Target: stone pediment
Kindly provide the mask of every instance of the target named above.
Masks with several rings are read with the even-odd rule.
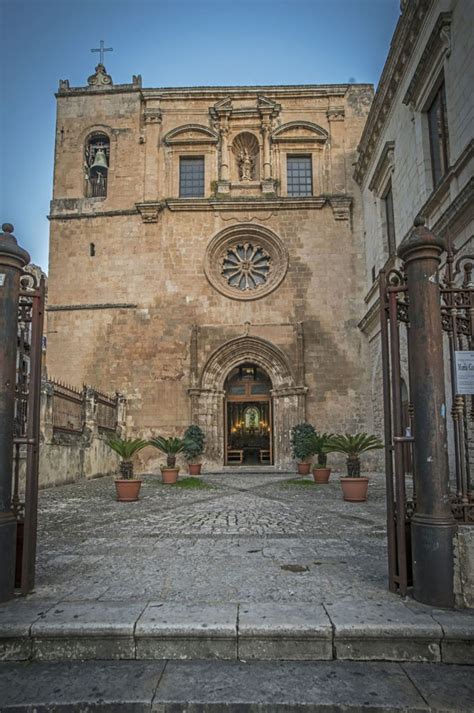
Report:
[[[300,143],[324,143],[328,138],[328,134],[326,130],[314,123],[305,121],[299,121],[295,120],[284,124],[275,129],[272,135],[272,142]]]
[[[226,97],[215,104],[210,110],[210,114],[215,118],[226,116],[244,117],[245,116],[252,117],[266,115],[277,116],[282,106],[261,95],[255,97],[248,97],[234,100],[230,97]]]
[[[218,142],[218,135],[211,129],[203,125],[195,124],[187,124],[174,128],[168,132],[163,139],[163,141],[166,145],[187,144],[214,144]]]

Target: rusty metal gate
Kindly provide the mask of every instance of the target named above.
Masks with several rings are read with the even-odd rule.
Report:
[[[44,278],[37,279],[36,275],[26,269],[20,279],[20,291],[19,295],[14,428],[14,446],[12,496],[12,510],[17,521],[17,536],[15,586],[24,595],[34,588],[35,574],[37,516],[39,450],[40,393],[41,389],[41,365],[43,341],[43,325],[45,294]]]
[[[413,421],[413,405],[409,396],[412,392],[410,370],[408,300],[406,277],[402,266],[399,270],[381,271],[379,277],[384,409],[385,461],[386,479],[388,570],[390,590],[404,596],[412,582],[410,520],[416,509],[415,464],[416,434]],[[459,352],[474,350],[474,255],[463,255],[457,258],[451,246],[439,274],[440,304],[444,341],[439,347],[445,355],[445,400],[448,418],[448,444],[452,510],[455,518],[464,522],[474,522],[474,492],[472,486],[472,469],[474,462],[474,397],[457,393],[456,378],[456,359]]]

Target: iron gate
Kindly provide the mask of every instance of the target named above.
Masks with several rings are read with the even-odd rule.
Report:
[[[20,279],[20,287],[18,311],[16,378],[14,424],[14,446],[12,496],[12,510],[17,521],[17,537],[15,585],[24,595],[34,588],[35,573],[38,486],[41,367],[45,294],[45,284],[43,276],[39,279],[31,272],[25,269]]]
[[[408,315],[408,293],[405,273],[402,267],[388,272],[382,270],[379,275],[382,362],[383,372],[384,418],[389,589],[404,596],[412,582],[410,522],[416,508],[415,463],[416,435],[413,422],[413,403],[402,398],[402,390],[405,378],[408,394],[412,393],[408,331],[410,327]],[[474,457],[474,397],[458,394],[456,386],[456,352],[474,349],[474,255],[463,255],[456,259],[452,246],[448,251],[445,263],[439,273],[441,318],[445,342],[438,347],[444,351],[447,370],[445,382],[445,402],[450,415],[448,423],[449,454],[452,510],[455,518],[464,522],[474,522],[474,493],[472,488],[471,469]]]

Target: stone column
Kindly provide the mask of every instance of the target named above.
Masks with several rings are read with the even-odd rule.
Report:
[[[230,193],[230,169],[229,156],[228,137],[229,131],[226,119],[221,118],[221,123],[219,128],[220,140],[220,161],[218,175],[218,193]]]
[[[270,148],[270,133],[271,129],[270,125],[268,121],[262,123],[263,145],[263,180],[270,180],[272,171],[271,171]]]
[[[144,198],[145,202],[153,201],[157,201],[163,191],[160,185],[158,165],[159,157],[159,138],[161,126],[161,111],[157,108],[146,108],[144,114],[144,120],[146,133],[145,156],[145,183]]]
[[[11,510],[12,483],[15,391],[18,326],[18,304],[21,273],[25,265],[30,262],[30,255],[18,245],[13,233],[13,225],[4,223],[0,237],[0,597],[0,602],[13,598],[16,552],[16,520]]]
[[[52,384],[47,381],[43,381],[41,387],[40,414],[40,427],[45,444],[51,444],[53,440],[54,427],[53,420],[53,407],[54,389]]]
[[[445,248],[444,241],[425,228],[422,220],[417,220],[414,227],[399,247],[398,254],[405,264],[409,304],[409,323],[408,338],[411,393],[414,409],[416,510],[411,522],[414,593],[415,599],[428,605],[446,607],[454,607],[453,580],[453,539],[456,527],[450,507],[447,447],[445,392],[443,355],[443,338],[440,307],[440,292],[437,277],[441,254]]]

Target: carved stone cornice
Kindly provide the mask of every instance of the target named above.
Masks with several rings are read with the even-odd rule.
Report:
[[[137,202],[136,207],[140,214],[144,223],[154,223],[158,221],[159,213],[163,210],[164,206],[162,202],[156,201],[146,201],[148,202],[138,203]]]
[[[406,7],[397,24],[389,52],[358,148],[359,155],[354,172],[354,177],[357,183],[361,185],[365,177],[370,162],[373,156],[389,113],[395,99],[400,82],[405,74],[426,17],[435,0],[412,0]]]
[[[421,94],[429,76],[432,72],[434,64],[442,61],[445,57],[449,57],[451,50],[451,39],[450,30],[452,15],[450,12],[442,12],[439,16],[424,50],[414,73],[413,78],[403,99],[403,103],[407,105],[415,105]]]
[[[326,196],[319,197],[297,198],[276,197],[278,198],[265,198],[219,199],[209,198],[195,199],[179,198],[166,200],[166,206],[172,211],[239,211],[260,210],[271,211],[275,209],[322,209],[328,200]]]
[[[394,153],[395,141],[387,141],[384,146],[372,176],[369,186],[369,190],[374,192],[379,196],[386,182],[386,178],[388,173],[393,171],[394,163]]]

